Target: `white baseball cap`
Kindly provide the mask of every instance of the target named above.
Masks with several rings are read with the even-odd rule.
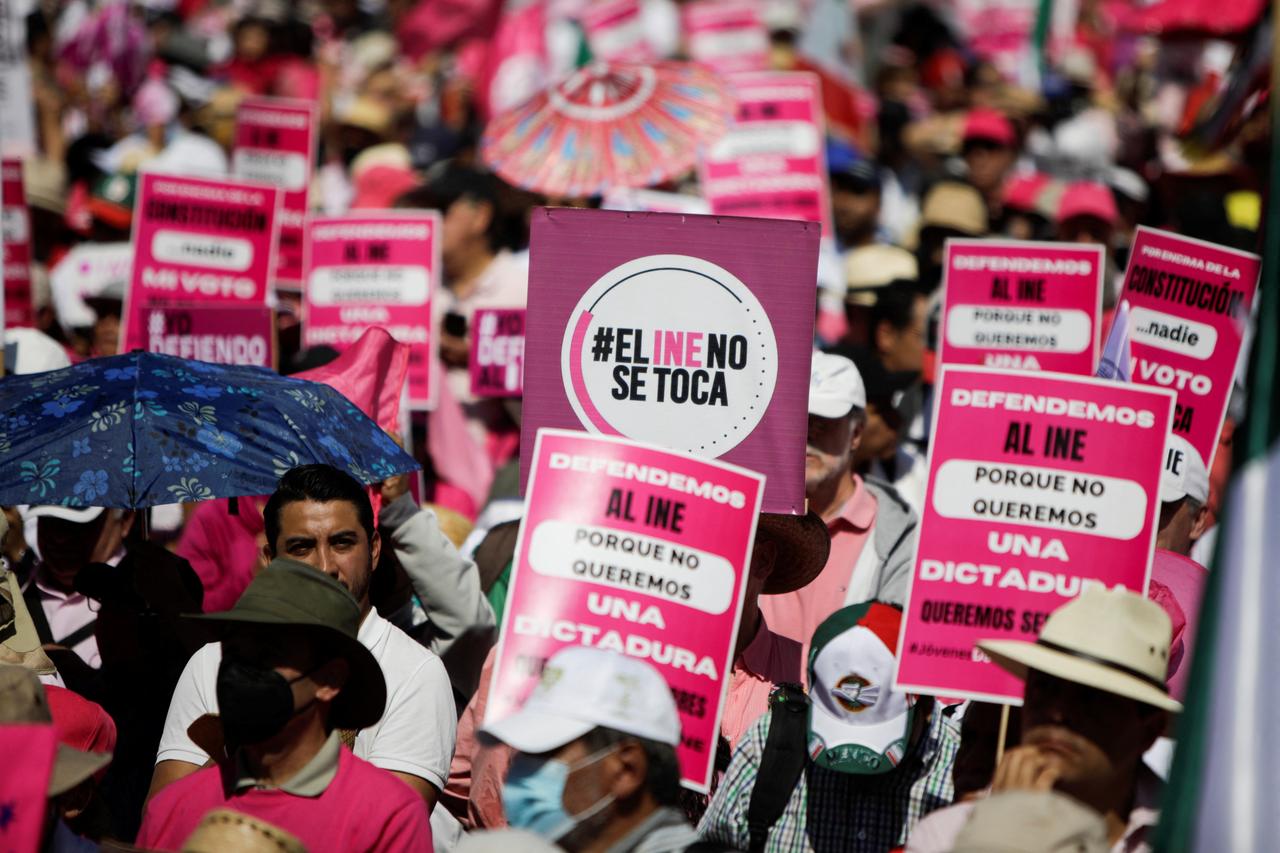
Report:
[[[1165,503],[1175,502],[1185,497],[1190,497],[1201,505],[1208,501],[1209,492],[1208,471],[1200,455],[1185,438],[1171,433],[1167,441],[1164,455],[1160,489],[1160,500]]]
[[[96,520],[104,511],[105,507],[72,507],[53,505],[30,505],[22,515],[25,521],[41,518],[55,518],[75,523],[88,523]]]
[[[866,408],[866,391],[861,375],[853,362],[845,357],[814,351],[812,355],[808,410],[810,415],[826,418],[844,418],[854,407]]]
[[[523,753],[538,754],[559,749],[599,726],[634,736],[675,746],[681,741],[681,727],[677,709],[670,688],[660,673],[648,663],[619,653],[577,646],[560,650],[547,661],[539,682],[520,710],[481,729],[481,736],[498,740]]]
[[[809,658],[810,694],[811,699],[808,749],[810,757],[820,766],[850,774],[877,774],[891,771],[904,758],[913,715],[914,696],[892,690],[896,646],[902,614],[895,608],[877,601],[845,607],[826,619],[815,632]]]

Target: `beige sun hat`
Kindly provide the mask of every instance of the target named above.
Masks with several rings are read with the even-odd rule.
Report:
[[[306,853],[306,848],[296,836],[276,826],[246,814],[228,809],[215,809],[205,815],[181,848],[183,853],[220,853],[231,850],[247,853]]]
[[[1094,587],[1050,614],[1037,641],[987,640],[977,644],[997,665],[1023,680],[1029,669],[1132,699],[1172,712],[1181,712],[1182,705],[1170,697],[1166,686],[1172,623],[1162,607],[1144,597],[1122,590],[1109,591]]]
[[[1106,853],[1110,848],[1104,822],[1101,815],[1068,796],[1052,791],[1009,791],[995,794],[976,803],[968,821],[956,838],[952,853]]]
[[[873,244],[852,250],[845,256],[846,301],[853,305],[874,306],[877,300],[878,291],[897,279],[916,279],[918,275],[918,264],[914,255],[900,247],[883,244]]]
[[[988,231],[988,217],[986,205],[980,193],[972,186],[956,181],[944,181],[935,185],[924,197],[920,221],[920,231],[932,227],[950,229],[976,238],[983,235]]]

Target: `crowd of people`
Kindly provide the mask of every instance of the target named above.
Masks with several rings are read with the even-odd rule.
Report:
[[[1021,708],[898,692],[891,687],[925,491],[946,240],[991,237],[1095,244],[1104,248],[1104,330],[1111,324],[1133,234],[1144,224],[1244,250],[1255,248],[1265,167],[1265,109],[1240,105],[1228,147],[1211,153],[1182,142],[1233,69],[1225,43],[1195,36],[1171,43],[1126,27],[1131,3],[1083,2],[1033,74],[1012,69],[960,3],[759,0],[770,69],[814,71],[822,81],[833,236],[820,250],[804,473],[807,515],[760,514],[723,707],[711,792],[682,789],[676,752],[682,729],[672,690],[650,664],[616,653],[571,646],[548,660],[532,697],[512,716],[493,720],[485,713],[519,526],[520,399],[474,398],[467,369],[476,309],[526,307],[530,220],[535,205],[599,207],[609,199],[548,197],[503,181],[484,164],[479,141],[491,116],[561,77],[603,46],[583,24],[591,1],[215,0],[37,0],[21,22],[32,82],[37,150],[22,161],[31,222],[31,325],[4,329],[6,372],[29,375],[117,353],[127,271],[86,273],[86,250],[129,242],[140,172],[229,177],[237,104],[253,94],[310,100],[319,108],[318,156],[309,195],[313,211],[436,210],[442,215],[442,280],[432,303],[443,385],[437,410],[412,413],[397,439],[423,467],[420,487],[401,474],[368,487],[330,465],[299,465],[281,475],[274,494],[137,510],[50,502],[5,507],[0,532],[0,727],[52,723],[60,743],[49,776],[39,850],[796,851],[1149,850],[1169,765],[1243,392],[1237,385],[1212,471],[1191,451],[1165,472],[1149,595],[1091,589],[1050,615],[1035,642],[989,641],[981,650],[1026,686]],[[334,349],[303,346],[299,291],[282,285],[274,295],[279,373],[296,374],[332,362]],[[640,0],[639,35],[656,59],[689,59],[680,0]],[[536,6],[540,62],[503,73],[504,28]],[[696,199],[693,170],[658,187]],[[816,29],[835,23],[841,49],[823,52]],[[0,777],[26,772],[0,757]]]

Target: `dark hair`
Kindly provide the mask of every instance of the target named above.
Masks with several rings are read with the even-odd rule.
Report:
[[[447,163],[429,172],[427,185],[409,190],[396,199],[394,206],[401,209],[435,209],[444,213],[455,203],[464,199],[489,205],[492,211],[490,223],[486,233],[491,249],[495,251],[503,246],[503,230],[505,226],[502,208],[502,185],[494,175],[474,168]]]
[[[914,307],[917,299],[924,296],[915,280],[897,279],[880,290],[875,303],[870,312],[870,328],[873,340],[876,331],[882,323],[887,323],[893,328],[900,331],[911,326]]]
[[[292,468],[280,478],[276,490],[269,499],[264,510],[264,524],[268,545],[274,553],[280,530],[280,514],[283,507],[292,502],[311,501],[325,503],[335,501],[347,501],[355,507],[361,526],[365,531],[369,541],[373,541],[375,530],[372,506],[365,488],[348,474],[328,464],[310,464]]]
[[[957,801],[961,796],[981,791],[991,784],[996,766],[995,758],[998,748],[1000,718],[1004,709],[1001,705],[982,702],[971,702],[964,714],[960,729],[960,743],[954,759],[952,778]],[[1017,746],[1021,736],[1021,708],[1010,708],[1005,744],[1006,749]]]
[[[583,743],[590,754],[612,745],[630,741],[638,743],[645,754],[647,767],[645,785],[660,806],[675,806],[678,802],[681,790],[679,764],[674,747],[668,744],[636,736],[605,727],[596,727],[583,736]]]

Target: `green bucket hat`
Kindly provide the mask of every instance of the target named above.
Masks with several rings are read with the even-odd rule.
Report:
[[[814,633],[808,661],[810,690],[809,755],[819,766],[849,774],[879,774],[891,771],[904,759],[912,724],[914,697],[892,690],[901,611],[883,603],[871,602],[844,607],[827,618]]]
[[[374,725],[383,716],[386,700],[385,679],[376,659],[358,639],[361,612],[358,603],[339,582],[305,563],[285,558],[275,558],[250,584],[231,610],[217,613],[191,615],[186,618],[208,623],[219,640],[241,625],[267,625],[294,626],[313,630],[332,642],[350,666],[350,677],[333,703],[329,722],[336,728],[354,730]]]

